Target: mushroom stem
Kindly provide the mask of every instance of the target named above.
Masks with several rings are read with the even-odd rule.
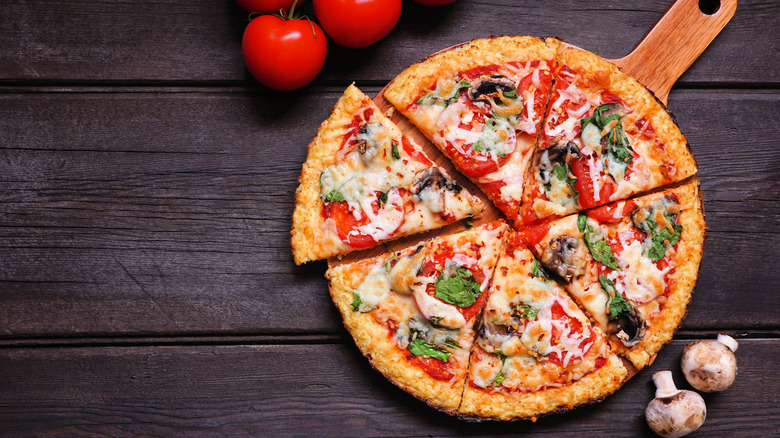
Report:
[[[731,336],[723,334],[718,334],[717,339],[717,341],[727,346],[732,352],[736,352],[738,348],[738,344],[736,340],[731,337]]]
[[[657,398],[665,398],[674,396],[680,392],[676,387],[673,380],[671,371],[666,370],[655,373],[652,377],[653,381],[657,388],[655,396]]]

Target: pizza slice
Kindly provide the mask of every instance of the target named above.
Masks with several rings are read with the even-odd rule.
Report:
[[[454,413],[460,402],[474,336],[473,325],[487,298],[486,290],[492,277],[506,223],[500,220],[470,230],[433,239],[417,247],[331,268],[326,272],[332,297],[357,345],[373,366],[398,386],[433,406]]]
[[[559,40],[530,37],[494,37],[474,41],[437,53],[405,70],[388,85],[383,96],[403,114],[453,162],[458,170],[473,181],[510,220],[515,220],[522,197],[523,183],[528,163],[534,148],[548,98],[557,48]]]
[[[499,259],[489,291],[489,297],[476,332],[477,336],[470,360],[469,375],[458,414],[469,417],[489,417],[504,420],[533,417],[600,399],[618,389],[629,374],[619,357],[612,353],[612,347],[601,330],[593,326],[586,316],[548,274],[522,242],[516,232],[508,231],[504,241],[504,249]]]
[[[698,273],[705,229],[699,194],[698,181],[694,180],[678,187],[619,202],[522,230],[521,236],[545,266],[566,284],[566,289],[595,320],[599,328],[615,337],[622,353],[639,369],[645,366],[662,346],[669,341],[685,314]]]
[[[457,184],[441,169],[433,164],[413,141],[388,119],[368,97],[352,84],[337,103],[330,117],[322,123],[315,138],[309,146],[307,159],[304,163],[296,196],[291,242],[295,264],[329,257],[376,245],[380,242],[442,226],[464,218],[478,216],[484,209],[484,204]]]
[[[684,137],[668,112],[646,88],[619,70],[616,66],[589,52],[569,46],[561,46],[555,72],[549,107],[540,137],[540,146],[531,160],[523,197],[519,224],[529,224],[548,218],[559,217],[619,200],[687,178],[697,172],[696,164]]]

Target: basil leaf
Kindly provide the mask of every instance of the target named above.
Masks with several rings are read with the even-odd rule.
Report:
[[[588,217],[586,213],[583,212],[578,215],[577,224],[578,229],[579,231],[584,233],[586,229],[587,221]]]
[[[670,247],[678,244],[682,230],[682,224],[674,224],[673,226],[674,232],[670,232],[666,227],[659,232],[654,234],[651,239],[652,246],[648,252],[649,258],[653,261],[659,261],[664,257],[667,250],[666,242],[668,242]]]
[[[427,343],[422,338],[416,338],[409,343],[408,347],[408,351],[414,355],[425,358],[435,358],[447,362],[452,353],[439,349],[432,345]]]
[[[503,93],[503,96],[508,98],[515,99],[518,97],[518,93],[519,89],[516,88],[508,92]]]
[[[537,259],[535,257],[534,259],[531,273],[533,278],[539,277],[539,263]]]
[[[503,372],[499,372],[499,374],[495,377],[491,383],[491,385],[496,387],[500,386],[505,379],[505,374],[504,376]]]
[[[362,301],[359,295],[358,294],[353,292],[353,300],[351,304],[353,312],[354,311],[358,311],[359,308],[362,303]]]
[[[592,256],[596,261],[600,262],[606,266],[616,270],[620,269],[609,245],[605,240],[598,240],[591,242],[589,233],[585,235],[585,242]]]
[[[439,277],[435,285],[435,297],[447,303],[455,305],[462,308],[468,307],[474,304],[480,294],[480,284],[475,281],[472,273],[467,269],[463,267],[458,267],[453,276],[446,279],[443,272]]]
[[[525,319],[531,321],[535,319],[538,315],[539,310],[535,308],[528,304],[523,303],[519,303],[511,306],[511,316]]]
[[[396,142],[392,142],[391,146],[391,150],[393,158],[396,159],[396,160],[401,158],[401,156],[399,152],[398,145]]]
[[[447,339],[446,341],[445,339],[445,345],[455,349],[462,349],[460,345],[455,340],[451,339]]]
[[[341,201],[345,201],[344,195],[334,189],[329,192],[325,197],[324,201],[327,202]]]
[[[610,299],[608,303],[609,318],[615,318],[621,313],[631,311],[632,307],[622,295],[616,291],[614,282],[602,275],[599,275],[599,281],[603,289]]]

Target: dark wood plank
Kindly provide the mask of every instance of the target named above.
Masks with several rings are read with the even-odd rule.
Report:
[[[673,370],[678,387],[690,389],[679,371],[679,357],[687,341],[675,341],[660,353],[655,363],[601,403],[577,409],[571,413],[546,417],[534,423],[528,421],[512,423],[468,423],[434,410],[392,385],[369,365],[352,343],[316,345],[62,348],[0,349],[0,434],[68,435],[101,434],[115,436],[196,434],[200,435],[347,436],[407,436],[425,434],[454,436],[519,433],[530,436],[653,436],[644,421],[644,406],[653,398],[652,373],[666,369]],[[779,375],[766,366],[780,354],[780,339],[742,339],[738,353],[739,375],[734,385],[724,392],[704,395],[708,409],[707,420],[696,436],[769,436],[775,433],[778,414]]]
[[[0,102],[6,117],[0,118],[0,238],[0,336],[7,338],[66,336],[335,333],[342,323],[329,300],[322,261],[298,268],[290,261],[289,232],[294,192],[308,142],[340,93],[293,94],[282,110],[275,112],[273,94],[251,94],[235,90],[221,93],[183,92],[68,93],[1,94]],[[763,122],[766,114],[780,111],[780,92],[739,91],[723,92],[689,90],[677,94],[670,103],[689,139],[700,166],[709,229],[699,284],[683,328],[700,330],[721,327],[761,330],[780,327],[774,293],[780,274],[759,260],[776,260],[780,254],[780,166],[775,143],[780,127]]]
[[[112,1],[63,1],[34,2],[11,0],[0,4],[0,81],[247,81],[253,83],[244,66],[241,54],[241,39],[248,15],[231,0],[186,0],[136,2]],[[609,58],[619,58],[629,53],[671,4],[671,0],[658,0],[625,7],[611,7],[597,0],[556,2],[554,9],[544,2],[530,2],[470,0],[439,8],[426,8],[411,2],[404,2],[401,20],[389,37],[372,47],[359,50],[344,49],[332,44],[324,71],[315,83],[347,85],[350,81],[373,81],[386,82],[410,64],[435,51],[467,40],[494,35],[513,34],[555,36]],[[775,26],[780,7],[777,2],[762,0],[743,0],[731,22],[680,81],[687,83],[779,83],[780,70],[768,67],[780,64],[780,53],[777,49],[778,34],[766,31]],[[313,17],[309,2],[303,8]]]

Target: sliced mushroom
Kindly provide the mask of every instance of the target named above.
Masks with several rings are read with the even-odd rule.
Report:
[[[630,311],[622,312],[609,321],[608,332],[614,334],[625,346],[634,346],[642,340],[646,330],[645,321],[633,305]]]
[[[552,172],[556,164],[565,164],[581,157],[581,152],[577,145],[570,141],[559,141],[552,146],[541,153],[538,164],[540,180],[545,184],[549,183]]]
[[[415,174],[412,185],[412,191],[416,199],[424,203],[432,212],[436,213],[444,211],[446,206],[446,196],[448,191],[457,194],[462,190],[462,187],[449,180],[438,167],[430,167],[419,171]]]
[[[426,254],[424,247],[420,244],[413,254],[398,259],[389,272],[390,284],[391,289],[402,294],[410,294],[414,285],[419,284],[418,273]]]
[[[602,105],[597,108],[597,110],[606,107],[601,116],[606,117],[615,114],[623,115],[626,111],[626,108],[622,104],[614,102],[616,103],[607,103]]]
[[[499,91],[504,93],[508,93],[516,88],[515,82],[507,77],[500,75],[484,75],[474,81],[468,91],[469,98],[473,100],[481,100],[488,101],[487,97],[499,97]]]
[[[559,235],[550,241],[549,245],[542,254],[541,261],[544,266],[557,275],[567,283],[570,283],[572,279],[581,275],[586,272],[586,254],[587,250],[583,244],[576,238],[568,235]]]

